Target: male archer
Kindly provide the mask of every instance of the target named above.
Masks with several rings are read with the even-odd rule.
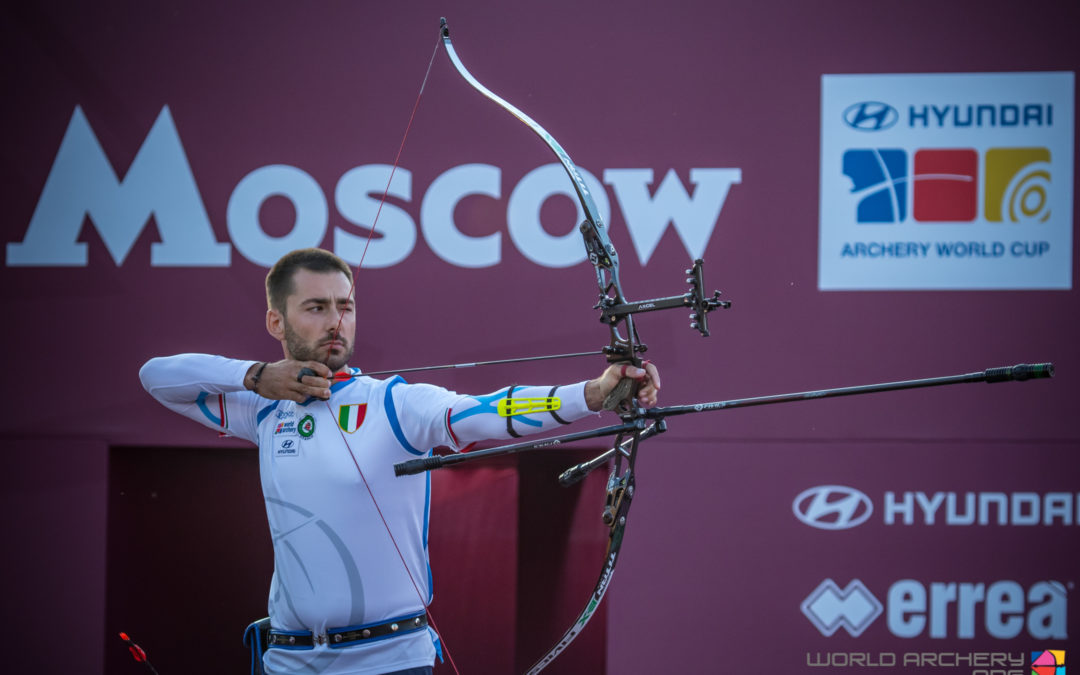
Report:
[[[262,665],[266,673],[384,674],[409,675],[431,674],[438,638],[428,626],[426,608],[433,596],[427,550],[430,474],[394,477],[393,464],[429,455],[433,447],[447,446],[457,452],[475,441],[541,433],[595,413],[623,376],[638,381],[637,403],[647,408],[656,405],[660,381],[655,367],[610,366],[595,380],[560,386],[513,386],[482,396],[461,395],[432,385],[407,383],[399,376],[382,380],[364,376],[348,364],[353,353],[356,322],[352,270],[341,258],[320,249],[301,249],[283,256],[268,273],[266,329],[282,346],[285,359],[271,363],[191,353],[152,359],[139,371],[144,388],[166,407],[216,430],[251,441],[258,446],[261,483],[274,547],[274,569],[268,604],[271,629]],[[499,416],[496,405],[505,399],[559,397],[559,410],[508,417]]]

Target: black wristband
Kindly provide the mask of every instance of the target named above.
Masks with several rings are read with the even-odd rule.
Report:
[[[260,362],[260,365],[253,377],[251,390],[255,393],[257,393],[257,386],[259,382],[261,376],[263,372],[267,365],[267,362]]]

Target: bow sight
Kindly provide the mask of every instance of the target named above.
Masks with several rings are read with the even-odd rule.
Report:
[[[709,337],[707,313],[718,308],[729,309],[732,302],[720,299],[721,292],[717,289],[709,299],[704,296],[703,259],[696,259],[690,269],[685,270],[686,281],[690,286],[688,292],[682,295],[632,302],[618,297],[618,258],[614,247],[602,232],[601,225],[587,218],[580,226],[589,261],[597,270],[598,282],[601,289],[600,298],[595,308],[601,309],[601,322],[614,326],[624,317],[635,314],[679,307],[688,307],[693,310],[690,315],[690,327],[700,332],[703,337]],[[644,345],[638,344],[635,351],[643,352],[648,348]]]
[[[690,286],[689,290],[683,295],[636,301],[617,302],[607,294],[603,295],[595,307],[601,309],[601,322],[614,325],[624,316],[680,307],[688,307],[692,309],[690,316],[690,328],[697,330],[704,338],[710,335],[707,316],[709,312],[718,308],[726,309],[731,307],[730,301],[720,299],[721,292],[716,289],[711,297],[705,298],[703,290],[703,259],[696,259],[692,268],[686,270],[687,277],[686,281]],[[647,349],[646,345],[638,344],[637,351],[643,352]]]

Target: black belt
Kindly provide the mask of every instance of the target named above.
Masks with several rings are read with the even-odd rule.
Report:
[[[328,629],[325,634],[315,634],[310,631],[289,631],[270,628],[267,643],[268,648],[301,649],[313,649],[316,644],[327,644],[331,648],[340,648],[360,643],[417,631],[427,627],[428,623],[426,612],[421,614],[402,617],[384,623]]]

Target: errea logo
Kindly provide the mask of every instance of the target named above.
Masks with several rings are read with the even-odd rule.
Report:
[[[873,512],[872,502],[867,495],[856,489],[839,485],[815,486],[803,491],[793,501],[792,507],[794,515],[805,524],[821,529],[836,530],[853,528],[865,522]]]
[[[800,604],[801,612],[823,636],[830,637],[842,627],[852,637],[859,637],[880,616],[884,615],[888,632],[895,637],[909,639],[927,636],[933,639],[957,638],[968,639],[987,637],[1004,640],[1014,639],[1024,633],[1037,640],[1067,640],[1067,594],[1072,584],[1053,580],[1036,581],[1026,588],[1017,581],[1007,580],[969,582],[941,581],[928,583],[909,578],[896,581],[889,586],[882,603],[860,579],[853,579],[842,589],[833,579],[824,579]]]
[[[826,579],[799,605],[802,612],[824,636],[830,636],[842,627],[853,637],[858,637],[883,611],[883,606],[859,579],[853,579],[843,590],[831,579]]]

